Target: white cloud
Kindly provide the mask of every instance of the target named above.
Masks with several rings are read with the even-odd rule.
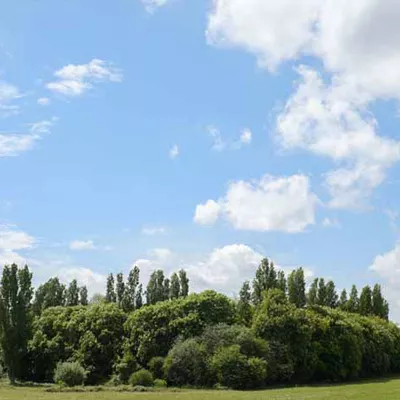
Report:
[[[69,245],[69,248],[74,251],[94,250],[98,249],[97,248],[97,247],[92,240],[82,241],[78,240],[74,240],[76,241],[72,241]]]
[[[250,144],[252,140],[252,133],[249,128],[244,128],[242,132],[240,138],[240,142],[243,144]]]
[[[66,284],[70,283],[75,278],[80,286],[87,286],[89,294],[92,295],[95,293],[99,293],[104,294],[106,287],[106,276],[98,273],[90,269],[82,267],[63,267],[56,272],[62,282]]]
[[[207,289],[211,289],[224,292],[229,295],[237,294],[244,281],[253,279],[257,268],[263,256],[258,252],[246,245],[242,244],[232,244],[222,247],[213,249],[209,254],[193,256],[183,255],[176,254],[167,249],[162,249],[163,251],[150,252],[150,258],[142,259],[137,260],[133,265],[138,265],[141,271],[142,281],[146,282],[152,271],[161,267],[168,276],[173,272],[181,268],[186,270],[190,281],[190,287],[192,291],[198,292]],[[290,267],[283,267],[277,266],[277,269],[281,269],[288,273],[294,268]],[[309,268],[305,268],[306,277],[308,278],[314,274]]]
[[[14,226],[4,225],[0,227],[0,266],[15,263],[19,265],[22,265],[26,263],[26,258],[20,254],[20,251],[28,250],[33,248],[37,242],[35,238],[24,232],[16,229]]]
[[[57,80],[47,84],[46,87],[51,90],[62,94],[66,96],[78,96],[82,94],[93,87],[95,83],[102,82],[121,82],[123,78],[120,71],[107,62],[99,59],[94,59],[86,64],[74,65],[76,64],[70,64],[56,71],[54,74]]]
[[[280,231],[292,233],[305,231],[306,227],[315,223],[315,209],[318,202],[316,195],[311,192],[309,178],[303,175],[295,175],[287,177],[275,177],[267,175],[257,181],[239,181],[231,183],[225,196],[217,202],[212,203],[208,202],[204,205],[196,206],[197,223],[208,219],[209,224],[216,220],[218,214],[230,222],[234,228],[241,230],[264,231]],[[219,205],[218,213],[215,204]]]
[[[219,204],[213,200],[208,200],[205,204],[201,204],[197,205],[195,212],[194,221],[199,224],[204,225],[211,225],[215,223],[219,216],[221,208]]]
[[[175,159],[179,156],[180,152],[178,145],[175,144],[169,151],[169,158],[171,159]]]
[[[302,79],[296,91],[288,101],[284,110],[277,118],[277,131],[278,139],[283,148],[287,149],[296,148],[304,149],[318,155],[328,157],[337,163],[343,163],[343,167],[332,171],[326,174],[326,184],[332,197],[330,206],[340,208],[356,208],[363,204],[372,192],[385,178],[387,169],[400,159],[400,142],[377,135],[377,122],[371,117],[346,88],[334,81],[329,87],[324,83],[316,71],[301,66],[298,71]]]
[[[164,227],[159,227],[153,226],[155,227],[146,226],[148,227],[143,227],[141,232],[145,235],[151,236],[159,234],[163,234],[166,233],[166,228]]]
[[[169,0],[140,0],[144,6],[147,12],[152,13],[157,9],[167,4]]]
[[[47,97],[42,97],[37,99],[37,103],[40,105],[45,106],[49,105],[51,102],[51,100]]]
[[[50,133],[50,130],[54,123],[54,120],[45,120],[35,123],[29,124],[29,133],[20,134],[0,133],[0,157],[5,157],[16,156],[33,148],[36,142],[42,139],[44,135]]]
[[[20,109],[18,105],[14,104],[13,105],[13,101],[18,99],[23,96],[17,87],[6,82],[0,80],[0,116],[5,117],[16,114],[18,113]]]
[[[226,144],[224,140],[222,138],[220,131],[217,127],[211,125],[207,127],[207,131],[209,136],[212,140],[213,141],[212,150],[217,151],[222,151],[226,148]]]
[[[340,226],[339,220],[333,219],[327,217],[325,218],[324,218],[322,222],[322,226],[328,228],[339,228]]]

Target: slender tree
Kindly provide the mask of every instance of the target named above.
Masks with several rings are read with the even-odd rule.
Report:
[[[316,277],[310,286],[307,297],[307,302],[309,306],[312,306],[317,304],[318,296],[318,285],[319,279],[317,278]]]
[[[253,304],[258,305],[263,301],[263,293],[267,290],[278,288],[278,282],[277,275],[276,271],[272,262],[270,263],[268,259],[264,258],[261,262],[256,272],[255,280],[254,278],[253,283]]]
[[[346,311],[348,307],[348,302],[347,293],[346,289],[343,289],[341,293],[338,306],[341,310]]]
[[[299,308],[303,308],[306,304],[305,283],[304,271],[301,267],[299,269],[292,271],[288,279],[288,291],[289,301],[294,304]]]
[[[78,286],[77,281],[75,278],[70,284],[67,290],[66,299],[66,305],[69,306],[77,306],[79,303],[79,290]]]
[[[143,305],[143,288],[142,284],[140,284],[136,293],[135,300],[135,307],[136,309],[140,309]]]
[[[317,300],[317,304],[321,306],[322,306],[326,305],[327,297],[327,291],[324,278],[320,278],[318,282]]]
[[[165,277],[163,286],[164,288],[164,296],[163,294],[164,300],[166,300],[170,299],[170,279]]]
[[[386,300],[384,298],[382,294],[381,286],[379,284],[375,284],[372,293],[372,313],[375,315],[385,319],[388,319],[388,304]]]
[[[79,300],[80,304],[84,306],[88,305],[88,290],[86,286],[82,286],[79,290]]]
[[[10,266],[4,266],[0,288],[0,340],[3,357],[3,362],[7,369],[9,378],[11,383],[14,384],[16,379],[21,378],[27,365],[24,359],[27,354],[27,345],[31,335],[31,326],[32,322],[31,313],[31,302],[33,294],[32,283],[32,275],[27,266],[19,270],[16,264]]]
[[[118,273],[116,276],[116,296],[117,302],[119,306],[122,306],[124,300],[125,290],[125,285],[124,280],[123,273]]]
[[[108,275],[107,281],[106,298],[106,302],[109,303],[115,303],[116,301],[115,285],[114,278],[113,274],[112,273]]]
[[[347,310],[350,312],[354,313],[358,313],[360,310],[360,304],[358,296],[358,291],[355,285],[353,285],[350,294],[349,299],[347,303]]]
[[[338,297],[335,286],[334,282],[331,279],[326,285],[326,296],[325,305],[328,307],[332,308],[336,308],[338,305]]]
[[[277,275],[277,288],[286,294],[287,290],[287,283],[284,271],[280,270]]]
[[[189,278],[188,278],[185,270],[181,269],[179,272],[180,288],[181,289],[180,293],[180,297],[187,297],[189,293]]]
[[[241,322],[247,326],[250,326],[252,318],[251,294],[250,285],[250,284],[247,280],[243,285],[240,291],[239,299],[237,307],[238,307],[238,311],[239,319]]]
[[[124,296],[123,303],[123,309],[128,312],[132,311],[137,308],[136,305],[136,299],[137,289],[139,284],[139,280],[140,270],[136,265],[129,273],[126,285],[125,286]]]
[[[359,306],[359,311],[361,315],[368,315],[372,314],[373,310],[372,301],[372,292],[370,287],[369,286],[365,286],[362,290],[361,292]]]
[[[181,290],[179,277],[177,273],[173,273],[171,277],[170,286],[170,296],[168,296],[172,299],[176,299],[180,297]]]

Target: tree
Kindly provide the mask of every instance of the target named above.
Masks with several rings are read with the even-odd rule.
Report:
[[[136,265],[129,273],[127,282],[125,286],[125,290],[124,294],[123,305],[124,310],[128,312],[133,310],[137,308],[136,302],[137,288],[139,284],[139,280],[140,270]]]
[[[65,285],[61,284],[57,277],[49,279],[46,283],[39,286],[35,294],[35,299],[33,303],[33,310],[36,315],[40,314],[44,310],[50,307],[64,306],[66,302],[66,289]]]
[[[3,270],[0,289],[0,340],[3,357],[3,362],[7,369],[9,378],[11,383],[15,383],[15,379],[23,377],[25,365],[24,360],[27,354],[27,345],[31,335],[31,302],[33,294],[32,283],[32,275],[27,266],[19,270],[16,264],[10,266],[5,266]]]
[[[273,263],[270,263],[268,259],[264,258],[261,262],[256,272],[256,276],[253,282],[253,301],[255,305],[259,305],[262,301],[263,297],[263,292],[270,289],[277,288],[278,285],[277,276]]]
[[[143,305],[143,288],[142,284],[140,284],[136,293],[135,304],[135,309],[140,309]]]
[[[78,286],[77,281],[75,278],[70,284],[67,290],[66,299],[66,305],[69,306],[77,306],[79,303],[79,290]]]
[[[375,315],[385,319],[388,319],[388,304],[386,300],[384,298],[382,294],[381,287],[379,284],[375,284],[372,293],[372,313]]]
[[[244,325],[248,326],[251,324],[252,316],[251,296],[250,285],[248,281],[245,281],[240,291],[238,305],[238,313],[239,319]]]
[[[353,285],[351,290],[349,299],[347,303],[347,310],[350,312],[354,313],[358,313],[360,309],[359,302],[358,293],[357,289],[355,285]]]
[[[373,309],[372,306],[372,292],[370,287],[369,286],[365,286],[362,290],[360,297],[359,307],[359,311],[361,315],[368,315],[372,314]]]
[[[82,286],[79,290],[79,292],[80,304],[84,306],[88,305],[88,291],[86,286]]]
[[[326,305],[327,297],[327,291],[324,278],[320,278],[318,282],[317,300],[317,304],[322,306]]]
[[[348,306],[347,292],[346,289],[343,289],[340,296],[339,303],[338,305],[341,310],[346,311]]]
[[[334,282],[330,280],[327,284],[326,287],[326,299],[325,304],[327,307],[336,308],[338,305],[338,295],[337,295],[335,286]]]
[[[124,278],[122,273],[118,273],[116,277],[117,280],[116,285],[116,296],[117,302],[119,306],[122,306],[123,300],[124,300],[125,288]]]
[[[180,281],[177,273],[173,273],[171,277],[170,286],[170,293],[169,297],[172,299],[176,299],[180,297],[181,289],[180,285]]]
[[[155,304],[158,302],[165,300],[164,276],[164,272],[161,270],[156,270],[151,274],[146,290],[146,304]]]
[[[292,271],[288,279],[288,290],[289,302],[296,305],[297,308],[302,308],[306,305],[305,282],[304,272],[303,268],[299,268],[299,269]]]
[[[164,296],[163,294],[164,300],[166,300],[170,299],[170,279],[165,277],[163,286],[164,290]]]
[[[284,271],[280,270],[277,275],[277,288],[286,294],[287,290],[287,283]]]
[[[116,301],[116,296],[114,284],[114,277],[112,273],[108,275],[107,281],[106,298],[106,302],[109,303],[115,303]]]
[[[180,289],[181,287],[180,297],[187,297],[189,293],[189,280],[187,276],[186,271],[182,269],[182,270],[179,271]]]
[[[311,285],[309,290],[308,292],[307,299],[308,305],[312,306],[313,305],[317,304],[318,294],[318,278],[315,278]]]

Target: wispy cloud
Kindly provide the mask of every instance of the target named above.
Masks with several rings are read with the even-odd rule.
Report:
[[[78,96],[93,88],[95,83],[104,82],[121,82],[123,78],[121,71],[113,66],[108,62],[98,59],[94,59],[86,64],[69,64],[56,71],[54,74],[57,80],[47,83],[46,87],[52,91],[71,97]]]
[[[148,226],[142,228],[142,234],[146,235],[151,236],[159,234],[163,234],[166,233],[166,228],[164,227],[152,227]]]
[[[225,150],[238,150],[247,145],[251,144],[252,140],[252,133],[250,129],[246,128],[243,129],[238,140],[234,141],[230,140],[227,140],[222,137],[221,131],[217,127],[213,125],[209,125],[206,129],[209,136],[212,140],[212,147],[211,147],[213,151],[221,152]]]
[[[178,145],[175,144],[169,151],[169,158],[171,159],[175,159],[179,156],[180,152]]]

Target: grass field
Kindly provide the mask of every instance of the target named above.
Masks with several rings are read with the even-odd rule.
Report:
[[[46,392],[42,387],[12,387],[5,385],[0,385],[0,400],[7,400],[100,400],[126,400],[130,399],[139,400],[256,400],[328,400],[339,399],[398,400],[400,399],[400,378],[378,381],[344,385],[326,386],[303,387],[250,392],[218,391],[187,391],[173,392],[168,391],[149,393],[122,393],[105,391],[97,392],[59,393],[52,393]]]

